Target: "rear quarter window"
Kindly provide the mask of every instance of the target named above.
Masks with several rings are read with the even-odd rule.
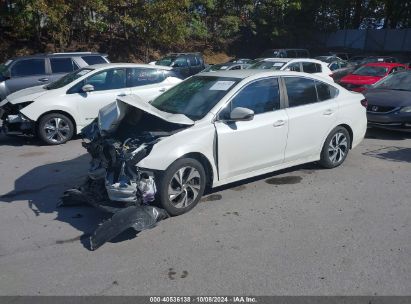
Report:
[[[338,90],[334,87],[328,84],[324,83],[320,81],[316,81],[316,90],[317,88],[318,101],[323,101],[335,98],[337,96]]]
[[[50,62],[52,73],[68,73],[78,69],[78,67],[73,61],[71,58],[50,58]]]
[[[284,79],[287,91],[289,108],[305,105],[314,103],[318,101],[317,98],[316,85],[313,79],[298,77],[285,77]]]
[[[91,65],[98,64],[107,63],[105,59],[101,56],[96,55],[94,56],[84,56],[80,57],[89,65]]]

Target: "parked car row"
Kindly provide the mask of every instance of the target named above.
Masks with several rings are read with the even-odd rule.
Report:
[[[304,49],[272,49],[263,53],[260,58],[252,60],[244,58],[233,59],[226,63],[206,66],[201,53],[172,53],[149,65],[137,64],[108,64],[107,54],[84,52],[43,54],[10,59],[0,67],[0,97],[0,117],[3,121],[2,129],[9,134],[18,133],[37,135],[47,144],[62,144],[71,138],[97,117],[99,109],[125,95],[136,94],[143,100],[148,102],[178,83],[183,79],[199,73],[213,73],[218,71],[255,70],[290,71],[307,73],[319,76],[328,81],[333,80],[349,90],[360,92],[371,88],[374,84],[388,75],[408,68],[406,64],[397,63],[395,58],[386,56],[353,57],[348,61],[339,57],[349,58],[347,53],[331,53],[311,60],[309,51]],[[356,68],[350,61],[360,60],[367,63]],[[286,56],[299,58],[285,58]],[[274,56],[269,58],[263,56]]]

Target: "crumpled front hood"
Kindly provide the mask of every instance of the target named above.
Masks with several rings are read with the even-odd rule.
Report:
[[[7,96],[7,100],[12,104],[18,104],[23,102],[32,101],[45,94],[48,90],[44,88],[44,85],[39,85],[41,86],[37,86],[24,89],[13,93]]]
[[[130,106],[138,109],[148,114],[172,124],[185,125],[189,126],[194,125],[194,121],[193,121],[186,116],[182,114],[176,114],[164,112],[159,110],[148,103],[136,95],[129,95],[117,99],[115,102],[108,105],[100,109],[98,117],[98,123],[100,131],[111,132],[115,131]]]

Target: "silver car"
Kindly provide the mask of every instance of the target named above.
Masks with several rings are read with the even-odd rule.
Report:
[[[71,52],[67,53],[61,53],[39,54],[13,58],[0,65],[0,102],[8,95],[19,90],[53,82],[57,80],[68,73],[89,65],[105,63],[109,63],[106,54],[87,52]]]

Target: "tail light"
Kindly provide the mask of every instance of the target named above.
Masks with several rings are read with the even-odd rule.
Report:
[[[366,108],[368,107],[368,100],[366,99],[362,99],[361,101],[361,105]]]

